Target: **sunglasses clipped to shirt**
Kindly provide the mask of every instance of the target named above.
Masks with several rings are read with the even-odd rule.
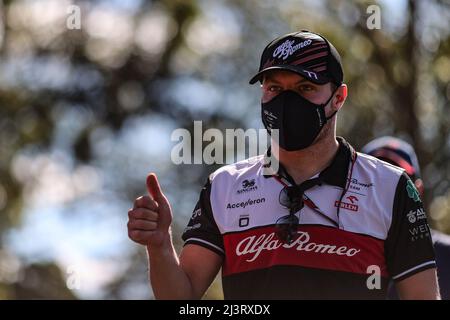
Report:
[[[332,223],[335,227],[339,227],[338,223],[323,213],[304,193],[307,190],[317,185],[321,185],[323,180],[319,177],[308,180],[299,185],[288,185],[278,179],[284,186],[279,195],[279,202],[281,205],[289,210],[289,214],[281,217],[276,222],[276,236],[283,242],[289,244],[296,240],[298,236],[297,230],[299,223],[299,217],[295,214],[303,208],[305,204],[326,219]]]
[[[314,204],[314,202],[305,195],[305,191],[317,185],[321,185],[323,181],[322,173],[317,177],[306,181],[298,185],[295,182],[287,173],[285,177],[278,174],[272,175],[276,180],[284,186],[279,195],[279,201],[281,205],[289,210],[289,214],[281,217],[276,222],[276,234],[279,240],[289,244],[298,239],[298,229],[300,218],[295,214],[298,212],[306,205],[315,212],[331,223],[335,228],[344,228],[339,222],[339,216],[342,200],[349,188],[351,179],[353,174],[353,170],[357,155],[353,149],[350,156],[351,164],[347,174],[347,182],[345,187],[342,191],[339,199],[336,211],[337,221],[331,218],[327,215]]]

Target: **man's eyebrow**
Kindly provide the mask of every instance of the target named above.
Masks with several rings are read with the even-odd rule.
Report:
[[[268,81],[278,84],[280,84],[280,82],[273,78],[269,76],[267,76],[263,79],[266,81]],[[300,80],[295,83],[295,84],[299,84],[303,83],[314,84],[308,80],[304,78]]]

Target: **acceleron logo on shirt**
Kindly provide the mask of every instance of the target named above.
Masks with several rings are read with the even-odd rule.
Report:
[[[264,198],[250,199],[249,199],[244,202],[244,201],[233,203],[228,203],[226,208],[229,209],[235,209],[240,208],[244,209],[248,206],[251,206],[257,204],[263,203],[265,202],[265,198],[263,197]]]

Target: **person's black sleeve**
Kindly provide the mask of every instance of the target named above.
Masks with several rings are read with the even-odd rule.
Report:
[[[182,238],[184,241],[184,245],[191,244],[199,245],[213,251],[219,255],[224,256],[223,238],[218,228],[213,215],[210,199],[211,187],[210,178],[208,180],[201,191],[199,199],[194,209],[193,213],[189,222],[183,233]]]
[[[418,192],[413,183],[405,173],[400,178],[396,189],[393,207],[393,212],[392,221],[385,244],[385,252],[388,271],[394,281],[400,281],[426,269],[432,268],[436,267],[435,258],[431,237],[431,234],[424,208]]]

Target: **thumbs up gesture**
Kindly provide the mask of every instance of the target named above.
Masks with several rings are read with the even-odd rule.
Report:
[[[137,198],[134,202],[133,208],[128,211],[129,220],[127,225],[129,238],[139,244],[146,245],[149,249],[154,248],[159,248],[170,239],[170,227],[172,220],[172,214],[170,205],[166,197],[162,192],[156,175],[152,173],[148,175],[146,182],[148,194]]]

